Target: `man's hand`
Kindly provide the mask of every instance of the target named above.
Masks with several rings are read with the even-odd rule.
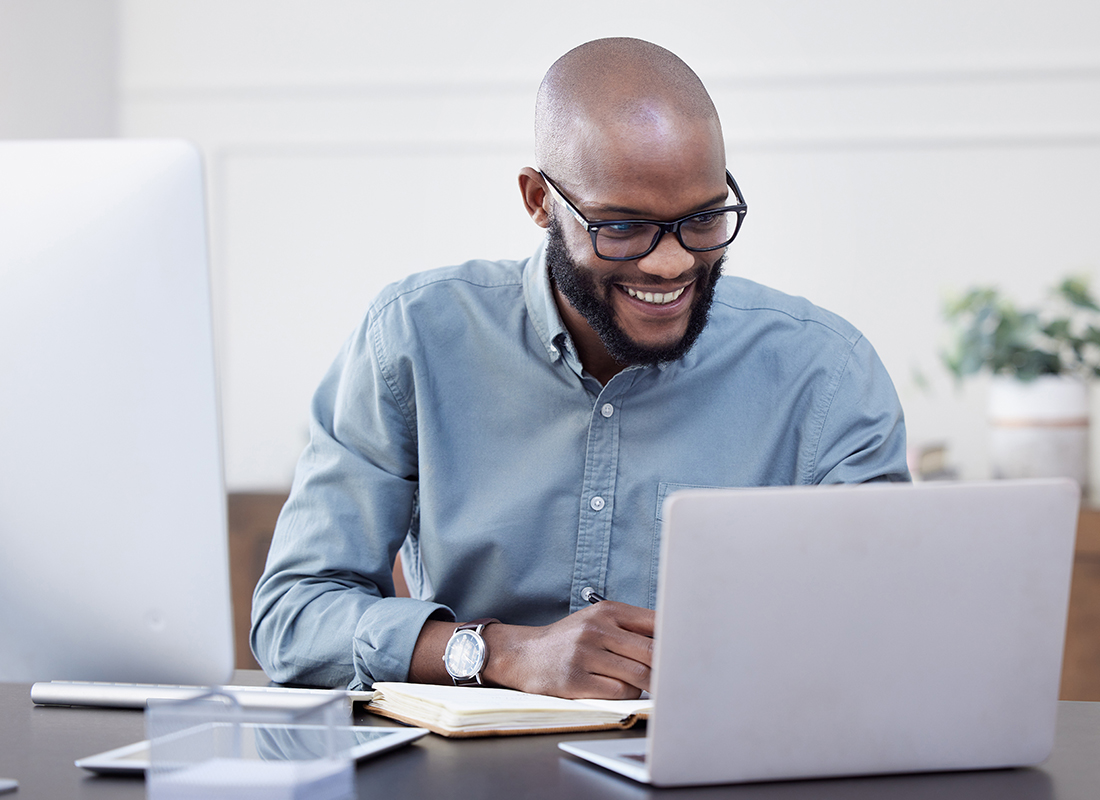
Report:
[[[630,699],[649,689],[653,647],[654,614],[651,610],[604,600],[547,626],[527,627],[496,623],[486,626],[483,632],[489,651],[489,658],[483,676],[487,683],[534,693],[576,698]],[[442,653],[455,624],[428,621],[417,643],[409,680],[425,682],[451,682],[442,665]]]

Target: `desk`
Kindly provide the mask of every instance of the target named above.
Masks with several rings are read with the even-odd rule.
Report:
[[[545,735],[468,740],[448,740],[432,735],[408,747],[363,763],[357,770],[358,797],[394,800],[437,800],[505,797],[538,800],[643,800],[650,797],[708,799],[721,798],[795,800],[802,798],[904,798],[908,800],[939,800],[987,798],[1026,800],[1094,800],[1100,793],[1100,703],[1061,702],[1055,753],[1047,763],[1036,769],[884,777],[662,790],[648,788],[571,758],[555,747],[562,739],[641,735],[640,731],[565,736]],[[11,800],[69,800],[73,798],[145,798],[143,779],[95,777],[73,765],[75,759],[143,739],[143,714],[135,710],[45,708],[32,706],[28,684],[0,684],[0,776],[18,779],[21,787]],[[356,718],[361,724],[395,724],[364,713]],[[239,683],[262,682],[262,674],[238,675]]]

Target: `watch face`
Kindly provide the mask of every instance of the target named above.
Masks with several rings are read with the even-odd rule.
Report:
[[[485,644],[481,637],[471,630],[462,630],[453,635],[449,641],[444,656],[445,665],[449,674],[458,679],[472,678],[479,672],[483,665],[485,657]]]

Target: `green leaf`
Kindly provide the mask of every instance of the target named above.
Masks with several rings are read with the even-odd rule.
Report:
[[[1066,300],[1076,307],[1100,312],[1100,308],[1089,291],[1087,278],[1078,276],[1064,279],[1056,291],[1063,296]]]
[[[1068,319],[1056,319],[1042,329],[1045,334],[1053,339],[1067,339],[1071,338],[1070,327],[1070,323]]]

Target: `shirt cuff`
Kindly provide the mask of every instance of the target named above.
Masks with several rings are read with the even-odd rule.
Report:
[[[414,599],[397,597],[378,600],[369,607],[359,619],[353,643],[353,657],[357,681],[347,688],[354,690],[369,688],[375,681],[407,681],[413,651],[422,628],[428,619],[455,621],[455,612],[443,605]]]

